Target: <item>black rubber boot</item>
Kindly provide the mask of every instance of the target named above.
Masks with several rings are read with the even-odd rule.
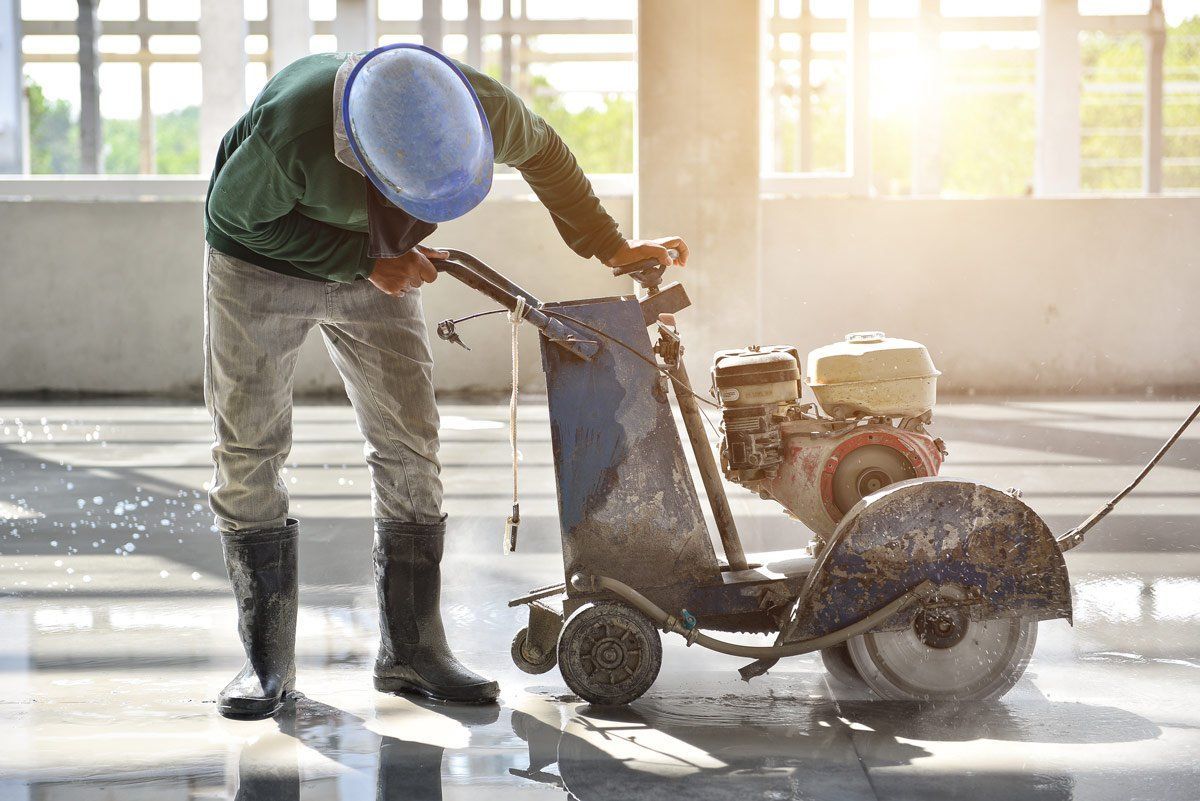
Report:
[[[374,670],[374,685],[379,691],[415,693],[437,700],[465,703],[492,703],[498,697],[499,685],[468,670],[453,655],[447,643],[440,613],[440,568],[445,530],[445,521],[432,524],[403,523],[391,520],[377,520],[375,527],[374,564],[380,615],[381,643]]]
[[[238,609],[238,630],[247,658],[241,672],[218,694],[219,712],[227,717],[258,718],[271,716],[279,709],[287,693],[293,689],[295,677],[294,657],[298,599],[297,558],[298,523],[290,518],[284,527],[276,528],[222,533],[225,561]]]

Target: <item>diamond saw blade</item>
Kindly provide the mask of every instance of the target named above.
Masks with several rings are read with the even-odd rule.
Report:
[[[861,677],[875,693],[887,700],[985,700],[997,698],[1009,690],[1024,672],[1036,642],[1037,622],[1017,618],[976,621],[940,615],[933,619],[920,616],[915,624],[904,630],[870,633],[853,638],[847,644],[851,658]]]

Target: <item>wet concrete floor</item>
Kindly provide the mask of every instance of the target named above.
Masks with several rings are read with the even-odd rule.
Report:
[[[300,697],[273,721],[233,722],[217,716],[213,696],[241,662],[233,609],[201,487],[208,478],[209,423],[202,408],[165,405],[0,405],[0,799],[319,799],[408,798],[977,799],[1197,799],[1200,785],[1200,431],[1192,432],[1132,498],[1068,557],[1076,594],[1076,625],[1044,623],[1026,678],[1001,702],[923,707],[877,701],[827,680],[816,657],[787,659],[767,677],[743,684],[734,671],[742,662],[665,639],[663,672],[647,696],[620,713],[591,709],[570,695],[557,672],[528,677],[509,662],[509,644],[523,617],[505,602],[530,588],[561,580],[548,428],[539,398],[522,407],[522,540],[518,555],[499,555],[509,482],[504,406],[445,404],[443,451],[450,527],[443,608],[450,636],[467,662],[500,678],[504,693],[499,707],[461,709],[377,694],[368,679],[377,633],[369,560],[369,483],[349,408],[304,405],[296,411],[296,441],[286,477],[302,527],[302,605],[298,640]],[[1127,481],[1187,412],[1187,404],[1144,400],[971,401],[942,403],[936,425],[953,452],[946,473],[1019,488],[1056,531],[1065,531]],[[772,506],[736,489],[731,495],[749,550],[800,547],[806,535]]]

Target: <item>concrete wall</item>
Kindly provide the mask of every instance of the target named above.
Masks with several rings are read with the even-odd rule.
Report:
[[[945,391],[1123,391],[1200,387],[1197,304],[1200,300],[1200,198],[949,200],[770,199],[763,200],[763,326],[766,342],[791,342],[807,350],[854,330],[878,328],[927,343],[943,373]],[[201,203],[192,200],[91,202],[6,200],[0,208],[0,393],[42,390],[195,394],[201,380]],[[545,211],[532,200],[492,199],[465,220],[444,226],[433,241],[471,250],[547,300],[610,294],[624,289],[598,263],[579,260],[561,244]],[[499,316],[462,325],[471,353],[435,340],[438,385],[445,390],[504,389],[509,378],[508,323]],[[749,322],[729,323],[718,305],[681,314],[682,326],[734,347],[756,338]],[[448,279],[425,290],[428,322],[485,309],[489,302]],[[328,391],[339,383],[314,332],[302,359],[296,387],[303,392]],[[540,368],[532,333],[524,333],[522,371],[525,389],[540,387]],[[605,203],[627,230],[632,206],[628,197],[606,197]],[[727,269],[696,252],[690,269],[718,274]],[[691,353],[698,385],[709,354]],[[730,283],[731,298],[743,287]]]
[[[194,200],[52,201],[0,201],[0,354],[0,392],[64,391],[164,393],[198,397],[202,378],[202,203]],[[544,298],[589,297],[626,291],[599,262],[580,259],[562,244],[545,209],[531,199],[490,200],[464,220],[441,226],[430,242],[470,251]],[[509,385],[511,328],[502,314],[462,325],[461,334],[471,352],[438,340],[431,332],[437,321],[494,307],[489,300],[446,277],[423,290],[441,390],[497,390]],[[295,389],[303,394],[337,391],[341,382],[325,353],[320,334],[314,330],[305,344],[298,367]],[[534,331],[523,331],[523,383],[533,390],[543,386]],[[629,197],[605,198],[606,207],[628,231],[631,212]]]
[[[875,329],[926,343],[943,375],[940,386],[950,391],[1011,392],[1136,392],[1200,387],[1200,198],[903,200],[771,200],[764,204],[764,338],[810,348],[856,330]]]

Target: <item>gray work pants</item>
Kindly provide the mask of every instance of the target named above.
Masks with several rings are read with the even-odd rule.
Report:
[[[432,382],[432,358],[418,290],[399,298],[388,296],[363,279],[349,284],[318,282],[282,275],[207,248],[205,283],[205,401],[214,423],[214,476],[208,497],[220,530],[229,531],[282,526],[288,515],[288,494],[281,472],[292,445],[292,391],[297,352],[311,328],[318,326],[354,408],[372,478],[373,513],[377,517],[409,522],[437,522],[441,517],[442,490],[438,457],[438,417]]]

